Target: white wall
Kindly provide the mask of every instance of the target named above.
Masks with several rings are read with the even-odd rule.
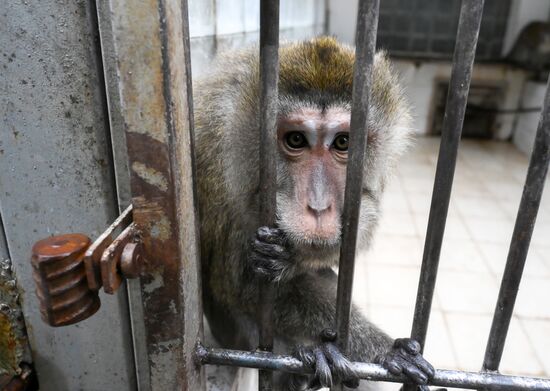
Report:
[[[193,77],[199,77],[207,71],[217,52],[253,44],[259,40],[259,0],[189,0],[189,10],[191,45],[191,54]],[[282,40],[286,39],[290,40],[303,39],[321,34],[324,28],[325,6],[325,0],[281,0],[280,11],[280,35]]]
[[[328,30],[330,34],[336,36],[340,41],[351,45],[355,45],[355,34],[358,4],[358,0],[328,0]]]
[[[514,144],[523,152],[529,155],[532,150],[540,116],[540,112],[537,111],[533,112],[520,113],[517,117],[517,122],[513,138]],[[526,83],[522,96],[521,105],[522,108],[536,108],[541,107],[543,101],[547,83],[530,81]]]

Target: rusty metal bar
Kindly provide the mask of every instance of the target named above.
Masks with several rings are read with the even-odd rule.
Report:
[[[277,119],[279,63],[278,57],[279,35],[279,0],[261,0],[260,5],[260,81],[261,85],[260,98],[260,226],[274,227],[276,220],[276,133]],[[275,285],[261,283],[260,287],[259,330],[259,349],[263,351],[271,351],[273,347],[273,306],[275,295]],[[261,370],[259,374],[259,390],[272,390],[272,371]]]
[[[411,337],[419,342],[423,347],[425,342],[436,279],[439,260],[444,233],[459,145],[469,89],[484,0],[462,0],[459,23],[453,61],[453,65],[449,87],[434,185],[425,244],[412,330]],[[415,390],[416,386],[407,386],[405,390]]]
[[[109,0],[110,21],[102,26],[102,35],[115,51],[114,60],[107,69],[115,70],[117,76],[107,76],[108,88],[116,88],[118,93],[109,92],[109,106],[121,127],[112,129],[113,133],[125,131],[133,209],[133,219],[142,236],[147,262],[146,271],[142,274],[140,290],[143,300],[143,319],[133,318],[133,326],[145,331],[146,362],[142,363],[144,354],[136,355],[139,368],[146,368],[147,376],[140,376],[140,389],[201,391],[205,389],[204,371],[193,364],[193,348],[197,340],[202,338],[202,312],[200,291],[197,207],[194,191],[194,166],[192,102],[187,5],[187,0]]]
[[[288,372],[304,374],[313,373],[312,368],[307,367],[299,360],[292,356],[279,355],[268,352],[254,352],[209,348],[198,345],[196,349],[196,358],[202,364],[226,365],[253,368],[260,368],[272,371],[277,370]],[[528,390],[550,390],[550,379],[534,378],[502,375],[498,373],[485,372],[479,373],[448,370],[437,370],[429,385],[447,387],[458,387],[470,389],[476,389],[482,386],[489,390],[507,390],[511,391]],[[394,376],[378,364],[355,362],[351,365],[361,379],[373,381],[381,381],[401,383],[407,380],[403,376]]]
[[[349,343],[349,324],[351,309],[351,297],[353,281],[358,222],[360,210],[363,172],[363,164],[366,147],[368,130],[367,126],[369,106],[369,98],[372,81],[372,70],[375,51],[378,18],[379,0],[360,0],[357,21],[357,42],[352,95],[353,99],[351,116],[349,157],[347,167],[344,208],[342,218],[343,225],[339,267],[336,312],[336,328],[339,347],[347,352]]]
[[[498,369],[500,363],[513,310],[522,276],[537,215],[541,200],[550,161],[550,84],[547,84],[547,89],[528,170],[525,184],[516,220],[506,264],[501,284],[490,333],[487,344],[483,365],[483,369],[494,371]]]

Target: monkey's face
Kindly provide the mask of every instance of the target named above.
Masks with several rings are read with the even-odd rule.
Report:
[[[349,110],[335,107],[324,110],[313,108],[301,108],[279,119],[278,126],[278,143],[281,159],[278,199],[278,223],[295,245],[328,249],[336,247],[339,243],[340,238],[346,167],[348,156],[348,147],[350,115]]]

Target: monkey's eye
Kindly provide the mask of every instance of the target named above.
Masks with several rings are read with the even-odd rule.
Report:
[[[346,151],[348,150],[349,136],[346,134],[340,134],[334,139],[333,144],[334,148],[340,151]]]
[[[288,133],[285,137],[285,139],[287,146],[293,149],[298,149],[306,147],[308,144],[306,139],[304,135],[300,132],[295,131]]]

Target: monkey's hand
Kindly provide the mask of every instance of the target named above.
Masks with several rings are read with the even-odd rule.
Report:
[[[252,269],[255,274],[272,282],[280,282],[288,279],[294,274],[295,266],[291,259],[291,253],[288,247],[287,241],[282,230],[276,228],[260,227],[251,242],[250,260]]]
[[[314,376],[294,375],[290,383],[290,391],[303,390],[317,390],[323,387],[330,387],[334,384],[341,383],[349,388],[358,388],[360,379],[353,369],[350,362],[340,351],[334,343],[336,339],[336,333],[332,330],[326,329],[322,332],[320,345],[308,347],[298,347],[294,355],[307,366],[315,370]]]
[[[392,349],[386,355],[377,357],[376,361],[391,373],[395,375],[399,375],[404,374],[416,384],[421,385],[420,390],[429,390],[424,386],[428,381],[434,375],[435,371],[432,365],[424,359],[420,352],[421,348],[418,342],[409,338],[401,338],[395,340]]]

